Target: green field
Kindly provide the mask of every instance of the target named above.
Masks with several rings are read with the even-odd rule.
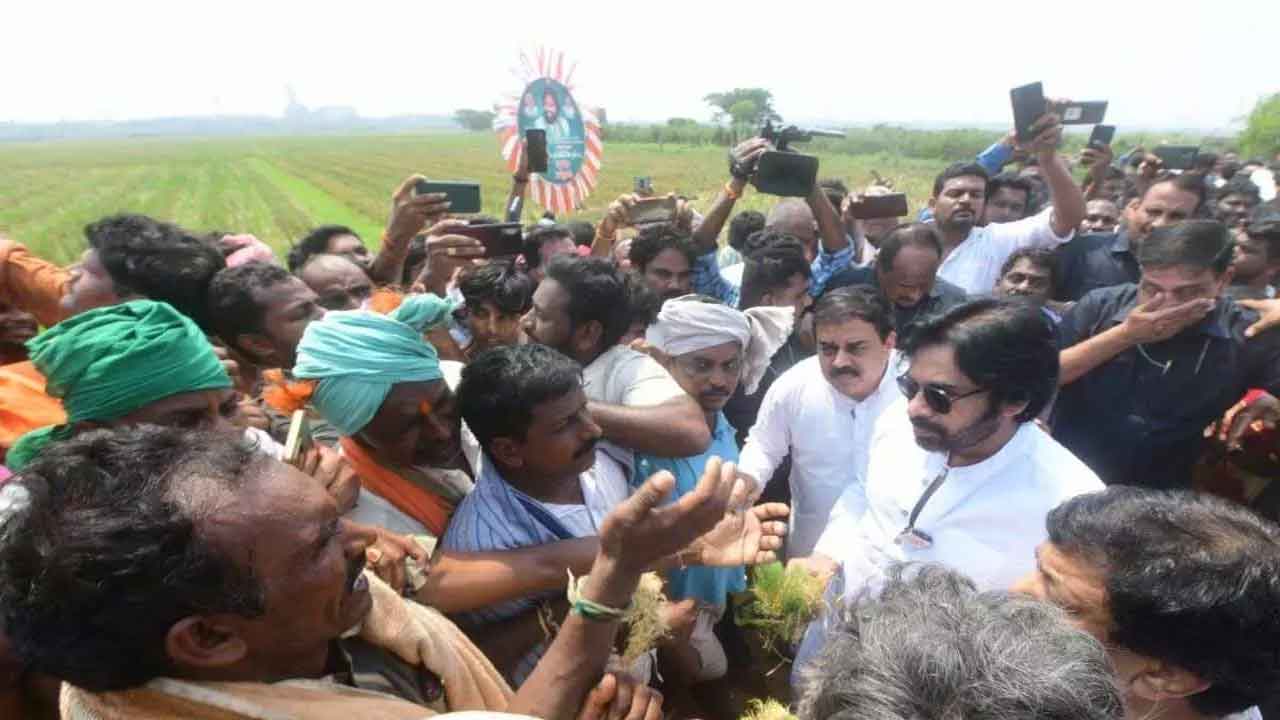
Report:
[[[417,171],[434,179],[473,180],[482,183],[485,212],[499,216],[510,185],[494,136],[488,134],[436,133],[417,135],[173,140],[148,138],[101,141],[65,141],[0,145],[0,231],[28,245],[36,253],[60,262],[73,262],[84,248],[83,225],[107,214],[126,211],[145,213],[199,231],[252,232],[279,251],[320,223],[349,224],[374,243],[386,219],[391,192],[402,178]],[[704,210],[727,177],[725,149],[716,147],[617,143],[606,145],[602,181],[579,216],[594,221],[613,198],[631,189],[634,176],[649,175],[659,192],[675,191],[692,197],[695,207]],[[946,163],[878,155],[858,156],[821,154],[821,177],[839,176],[855,187],[870,182],[872,169],[893,180],[917,207],[926,199],[932,177]],[[737,208],[767,209],[775,199],[750,192]],[[527,207],[526,220],[532,221],[541,211]]]

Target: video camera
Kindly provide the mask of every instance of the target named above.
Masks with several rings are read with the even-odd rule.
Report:
[[[760,155],[755,169],[753,183],[760,192],[787,197],[808,197],[812,192],[817,179],[818,159],[814,156],[800,154],[790,149],[790,144],[807,142],[816,137],[845,138],[844,133],[800,128],[794,125],[775,127],[771,120],[767,120],[759,133],[760,137],[770,142],[775,148]]]
[[[776,129],[771,121],[767,119],[758,136],[772,143],[777,151],[784,152],[791,152],[790,143],[802,143],[811,141],[814,137],[822,137],[842,139],[846,136],[843,132],[839,132],[809,129],[803,129],[791,124]]]

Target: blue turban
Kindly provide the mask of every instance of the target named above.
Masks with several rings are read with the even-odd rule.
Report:
[[[442,378],[437,350],[422,338],[422,334],[446,321],[454,308],[453,303],[430,294],[409,295],[397,309],[387,315],[365,310],[328,312],[323,319],[308,324],[297,350],[297,360],[292,374],[295,378],[319,380],[310,401],[318,412],[344,436],[353,436],[370,422],[395,384],[409,382],[426,382]]]

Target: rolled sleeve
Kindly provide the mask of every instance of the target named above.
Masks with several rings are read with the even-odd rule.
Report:
[[[1009,223],[994,223],[987,226],[991,243],[995,249],[1006,257],[1019,249],[1031,247],[1053,248],[1068,242],[1074,237],[1075,233],[1072,229],[1062,236],[1056,234],[1052,227],[1053,207],[1047,207],[1035,216]]]
[[[736,308],[739,303],[740,290],[724,279],[720,271],[716,251],[712,251],[696,257],[692,269],[692,286],[696,293],[715,298],[729,306]]]
[[[992,176],[1000,173],[1004,165],[1008,163],[1014,148],[1001,142],[996,142],[983,151],[977,156],[976,161],[982,167]]]
[[[825,248],[819,245],[819,252],[811,267],[810,295],[815,298],[821,295],[832,276],[849,266],[852,262],[855,247],[852,242],[838,252],[832,253],[827,252]]]

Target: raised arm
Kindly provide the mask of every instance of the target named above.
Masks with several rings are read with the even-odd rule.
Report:
[[[601,427],[605,438],[620,446],[640,452],[665,457],[684,457],[701,454],[710,445],[711,435],[701,408],[692,397],[684,395],[656,405],[639,407],[614,405],[592,402],[588,406],[592,418]]]
[[[417,181],[426,179],[419,175],[413,175],[403,181],[393,195],[391,214],[382,238],[382,244],[370,270],[370,277],[377,283],[388,285],[398,285],[402,283],[405,263],[413,239],[429,225],[443,218],[449,207],[445,194],[414,195],[414,187]]]
[[[505,204],[503,216],[505,221],[509,223],[519,222],[522,214],[529,182],[528,154],[525,142],[522,138],[520,142],[519,163],[517,170],[512,176],[512,187]]]
[[[816,220],[823,250],[827,253],[833,255],[849,249],[850,241],[840,220],[837,210],[831,205],[830,201],[820,187],[816,185],[806,200]]]
[[[1082,191],[1076,184],[1066,165],[1058,154],[1057,149],[1061,141],[1062,129],[1060,119],[1056,114],[1048,113],[1036,122],[1037,135],[1029,146],[1030,150],[1035,153],[1053,203],[1052,228],[1055,234],[1060,237],[1070,234],[1078,227],[1085,217],[1085,203]]]
[[[742,195],[754,171],[756,163],[760,155],[769,149],[768,141],[761,138],[752,138],[738,145],[730,151],[730,178],[718,192],[698,229],[694,232],[692,237],[696,251],[700,255],[715,251],[717,247],[717,240],[737,201]]]
[[[631,208],[637,197],[632,194],[624,194],[609,205],[605,215],[597,225],[591,248],[591,256],[609,258],[613,251],[617,232],[628,224]]]

